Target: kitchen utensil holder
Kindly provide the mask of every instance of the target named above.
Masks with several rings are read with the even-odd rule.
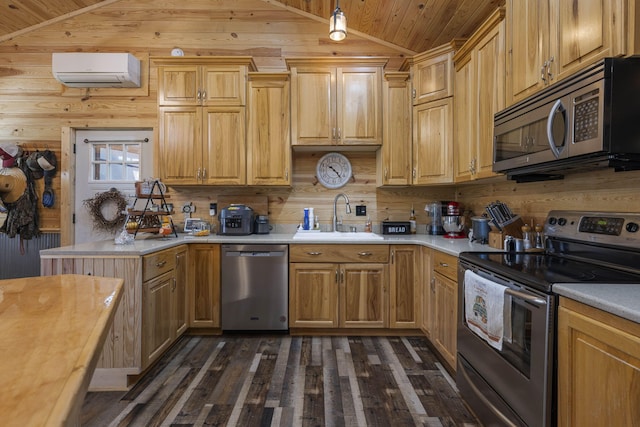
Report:
[[[522,226],[525,225],[523,220],[517,215],[511,219],[507,222],[498,224],[502,231],[503,237],[509,235],[519,239],[523,238],[522,233]]]

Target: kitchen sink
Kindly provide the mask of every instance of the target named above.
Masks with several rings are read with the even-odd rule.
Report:
[[[365,241],[377,241],[384,240],[383,236],[374,233],[366,232],[297,232],[293,237],[294,240],[319,241],[356,241],[360,242]]]

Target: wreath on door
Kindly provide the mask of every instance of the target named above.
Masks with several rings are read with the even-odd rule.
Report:
[[[95,229],[106,231],[116,231],[124,225],[126,218],[126,213],[124,213],[127,207],[127,203],[123,194],[115,188],[111,188],[110,190],[105,192],[96,194],[95,198],[84,200],[83,203],[88,210],[93,220],[93,225]]]

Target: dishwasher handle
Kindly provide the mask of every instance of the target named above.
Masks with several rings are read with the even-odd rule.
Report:
[[[285,251],[225,251],[224,254],[225,257],[285,257]]]

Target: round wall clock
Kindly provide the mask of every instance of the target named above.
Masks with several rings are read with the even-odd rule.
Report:
[[[345,156],[336,152],[324,154],[318,161],[316,171],[319,182],[326,188],[335,189],[343,187],[348,182],[352,175],[352,168],[349,159]]]

